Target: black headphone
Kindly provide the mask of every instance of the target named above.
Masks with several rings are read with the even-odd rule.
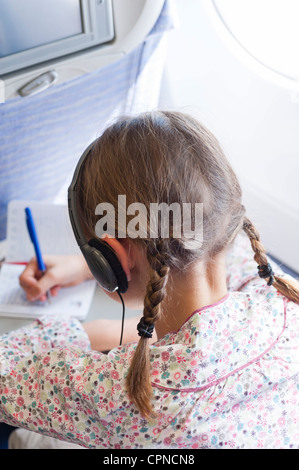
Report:
[[[96,238],[92,238],[88,242],[81,227],[78,215],[78,196],[76,190],[76,186],[81,168],[87,157],[95,145],[95,140],[86,148],[79,160],[74,173],[72,181],[68,189],[68,203],[69,215],[71,223],[76,240],[92,274],[101,287],[110,292],[125,293],[128,288],[128,282],[127,277],[121,264],[113,249],[104,241]]]

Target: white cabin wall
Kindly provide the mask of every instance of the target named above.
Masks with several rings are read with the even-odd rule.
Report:
[[[299,272],[299,255],[298,244],[299,222],[299,186],[298,182],[299,166],[299,101],[296,93],[280,86],[258,74],[235,55],[217,32],[205,7],[205,0],[173,0],[177,11],[178,27],[169,33],[168,52],[160,104],[162,108],[173,108],[193,114],[212,130],[221,143],[241,182],[248,214],[256,223],[260,231],[261,237],[268,251],[295,271]]]

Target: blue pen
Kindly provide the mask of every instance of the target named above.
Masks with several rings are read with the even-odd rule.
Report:
[[[30,237],[32,243],[33,243],[38,265],[39,270],[43,273],[41,274],[44,275],[46,271],[46,266],[43,260],[39,243],[31,210],[27,207],[26,209],[25,207],[26,219],[27,227]],[[46,295],[47,295],[48,300],[50,303],[50,295],[48,291],[47,291]]]

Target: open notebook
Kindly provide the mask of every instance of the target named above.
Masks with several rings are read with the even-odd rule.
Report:
[[[19,284],[19,276],[24,269],[24,264],[16,264],[28,262],[35,254],[27,229],[25,215],[25,207],[30,207],[33,215],[42,254],[53,254],[60,255],[79,254],[80,252],[75,240],[69,220],[67,206],[65,205],[27,201],[11,201],[8,206],[8,217],[5,261],[2,265],[0,273],[0,315],[24,318],[37,318],[45,314],[70,314],[82,320],[87,316],[93,297],[96,285],[95,281],[87,281],[77,286],[60,289],[57,297],[51,297],[51,305],[47,302],[29,302],[26,298],[25,293]]]

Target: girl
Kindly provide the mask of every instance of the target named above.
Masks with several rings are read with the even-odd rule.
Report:
[[[138,308],[143,304],[143,318],[125,322],[124,345],[117,347],[119,332],[109,321],[99,320],[83,325],[70,318],[44,318],[31,326],[1,337],[1,415],[3,421],[90,448],[299,448],[298,335],[299,285],[275,265],[270,265],[256,229],[245,213],[238,181],[214,136],[192,117],[177,112],[156,112],[118,120],[103,133],[88,156],[79,176],[78,193],[82,226],[88,239],[96,236],[95,229],[98,218],[94,211],[99,203],[106,202],[114,207],[117,221],[118,195],[126,195],[127,206],[137,202],[149,209],[151,203],[190,203],[203,202],[203,239],[174,238],[173,234],[174,220],[168,238],[157,237],[121,238],[124,227],[118,226],[114,238],[106,238],[120,260],[130,286],[123,298],[127,307]],[[47,274],[38,281],[35,260],[31,262],[19,280],[30,299],[41,298],[47,289],[79,282],[91,275],[81,257],[64,259],[48,257]],[[150,234],[148,217],[139,220],[144,233]],[[126,227],[132,218],[127,214]],[[98,352],[109,349],[108,355]]]

